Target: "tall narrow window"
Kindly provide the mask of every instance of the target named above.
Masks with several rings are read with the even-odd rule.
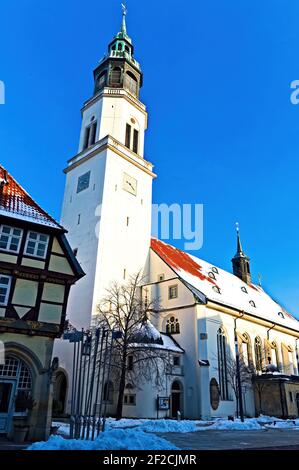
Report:
[[[217,336],[218,363],[219,376],[220,394],[222,400],[228,400],[228,384],[227,361],[227,341],[226,336],[224,331],[221,327],[218,331]]]
[[[95,121],[90,127],[90,135],[89,139],[88,146],[94,145],[96,138],[96,134],[97,122]]]
[[[4,275],[0,275],[0,305],[2,306],[6,306],[8,301],[9,294],[11,282],[12,277]]]
[[[256,336],[255,341],[255,365],[256,371],[261,372],[263,367],[263,359],[262,346],[262,342],[260,338]]]
[[[83,145],[83,150],[87,148],[89,144],[90,130],[90,126],[89,126],[85,128],[84,140]]]
[[[125,146],[128,148],[130,148],[131,138],[131,126],[128,124],[126,124],[126,129],[125,142]]]
[[[114,67],[111,72],[110,79],[111,86],[118,86],[120,85],[121,77],[121,68],[119,67]]]
[[[138,153],[138,148],[139,134],[138,130],[134,129],[133,138],[133,152]]]

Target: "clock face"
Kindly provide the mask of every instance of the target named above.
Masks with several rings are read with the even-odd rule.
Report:
[[[123,178],[123,189],[132,194],[136,196],[137,194],[137,180],[126,173],[124,173]]]

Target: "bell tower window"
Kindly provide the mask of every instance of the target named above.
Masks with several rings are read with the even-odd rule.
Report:
[[[111,86],[119,86],[121,82],[121,68],[119,67],[114,67],[111,72],[111,78],[110,80]]]
[[[132,129],[130,125],[128,124],[126,124],[126,129],[125,142],[125,146],[128,148],[130,148],[131,138],[131,129]]]
[[[137,80],[134,74],[129,71],[127,73],[126,71],[126,76],[125,85],[128,90],[134,95],[137,96],[138,84]]]

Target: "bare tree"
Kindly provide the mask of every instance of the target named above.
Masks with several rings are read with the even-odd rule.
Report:
[[[118,393],[116,415],[116,419],[122,419],[124,394],[127,381],[136,386],[139,382],[152,381],[159,389],[165,383],[167,370],[170,363],[169,355],[163,347],[163,341],[160,335],[150,321],[158,315],[159,307],[157,299],[149,301],[142,291],[144,290],[142,276],[138,274],[130,278],[129,282],[123,285],[115,283],[107,290],[107,294],[98,307],[98,316],[99,325],[109,331],[118,332],[117,338],[114,334],[112,353],[112,376],[118,379]]]
[[[239,413],[239,394],[238,375],[238,371],[237,362],[235,358],[230,355],[227,358],[227,379],[230,386],[233,391],[236,401],[236,408],[237,416]],[[252,380],[253,371],[252,367],[246,365],[241,355],[240,354],[239,369],[241,387],[251,386]]]

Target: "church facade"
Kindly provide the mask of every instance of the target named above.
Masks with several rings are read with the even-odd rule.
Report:
[[[244,254],[238,232],[237,251],[233,259],[233,274],[151,237],[152,182],[155,177],[152,163],[144,156],[144,138],[147,125],[147,113],[145,105],[140,101],[140,89],[142,85],[142,71],[134,56],[134,48],[126,28],[126,18],[124,13],[121,29],[109,45],[107,54],[94,71],[94,94],[82,107],[82,121],[78,153],[69,160],[65,169],[66,183],[61,222],[69,231],[69,240],[86,275],[71,292],[67,316],[75,328],[87,327],[96,322],[98,305],[111,282],[125,283],[131,275],[142,270],[146,279],[145,284],[152,299],[159,298],[162,307],[155,325],[166,345],[168,337],[172,343],[173,364],[164,389],[159,391],[150,383],[127,393],[135,398],[123,404],[126,417],[157,417],[157,395],[170,398],[170,408],[162,412],[159,416],[177,417],[178,410],[185,418],[205,418],[235,415],[238,398],[234,392],[236,356],[240,363],[242,403],[245,415],[252,416],[262,412],[284,417],[299,415],[298,351],[299,322],[268,296],[261,287],[252,283],[249,258]],[[69,384],[68,393],[70,397],[72,359],[71,350],[66,343],[58,342],[54,353],[59,357]],[[276,396],[275,406],[271,407],[268,400],[261,397],[261,388],[265,396]],[[109,411],[113,414],[116,397],[112,396]],[[67,398],[64,411],[69,411]],[[117,382],[112,389],[117,390]]]

